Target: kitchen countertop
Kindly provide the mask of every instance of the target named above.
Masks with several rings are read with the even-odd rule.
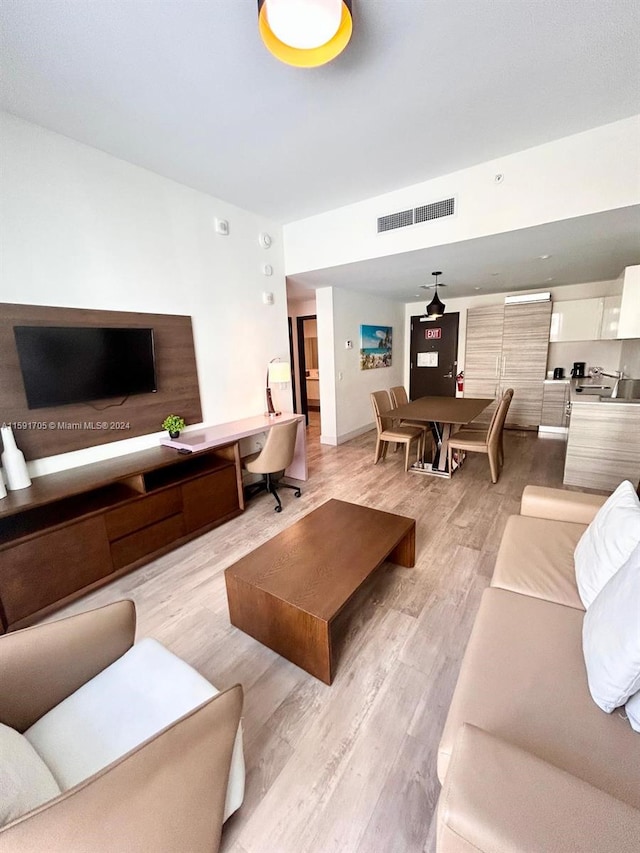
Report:
[[[631,406],[640,406],[640,401],[621,398],[610,399],[610,395],[616,380],[609,377],[597,377],[591,378],[587,377],[583,379],[570,379],[570,397],[571,403],[601,404],[609,408],[616,405]],[[578,385],[585,386],[608,386],[607,389],[599,389],[595,388],[591,391],[581,391],[576,390]]]

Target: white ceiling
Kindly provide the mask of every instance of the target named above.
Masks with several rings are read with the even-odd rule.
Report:
[[[256,0],[1,0],[1,65],[0,105],[9,112],[225,200],[285,223],[638,113],[640,8],[636,0],[353,0],[354,36],[346,51],[332,63],[319,69],[293,69],[278,62],[263,48],[258,33]],[[361,288],[367,275],[371,288],[406,301],[431,268],[444,269],[451,286],[483,286],[496,260],[512,289],[533,272],[526,259],[537,251],[521,241],[540,229],[375,261],[340,269],[342,286]],[[556,234],[588,258],[572,275],[559,259],[558,276],[574,281],[595,279],[577,270],[599,268],[608,279],[615,255],[628,257],[631,248],[620,235],[632,222],[624,217],[605,222],[619,231],[597,235],[596,248],[577,234]],[[553,244],[554,227],[547,226],[547,244]]]

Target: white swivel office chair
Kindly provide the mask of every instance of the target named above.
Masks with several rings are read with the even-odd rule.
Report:
[[[293,488],[295,497],[301,497],[301,491],[299,487],[283,482],[280,478],[285,469],[291,464],[294,456],[298,424],[298,420],[276,425],[269,430],[264,448],[259,452],[251,455],[243,459],[243,464],[248,473],[262,474],[262,481],[246,486],[245,493],[247,497],[251,497],[264,489],[275,497],[276,502],[275,511],[282,512],[282,504],[276,488]]]

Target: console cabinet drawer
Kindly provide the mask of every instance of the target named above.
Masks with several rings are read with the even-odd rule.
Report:
[[[122,568],[145,556],[149,555],[180,538],[185,534],[185,530],[182,515],[178,514],[170,517],[151,525],[111,543],[111,553],[114,570]]]
[[[183,509],[187,532],[191,532],[214,522],[240,509],[237,488],[236,467],[230,466],[201,477],[182,485]]]
[[[0,595],[8,623],[12,624],[79,590],[111,573],[112,569],[109,546],[103,517],[93,517],[17,544],[0,552]]]
[[[181,511],[181,496],[179,487],[162,491],[154,495],[148,495],[136,501],[106,513],[105,518],[109,540],[113,541],[170,516],[177,514]]]

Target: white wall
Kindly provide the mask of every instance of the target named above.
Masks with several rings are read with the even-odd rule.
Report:
[[[274,356],[289,360],[282,232],[274,222],[6,114],[0,114],[2,141],[2,204],[0,208],[1,302],[192,315],[204,422],[215,424],[263,412],[266,365]],[[106,445],[31,464],[33,473],[45,473],[158,443],[156,434]],[[291,392],[274,389],[274,402],[285,410],[291,410]],[[227,238],[214,234],[213,217],[226,218],[231,226]],[[264,251],[257,242],[260,231],[268,231],[273,237],[273,248]],[[266,279],[260,269],[267,260],[274,268],[274,276]],[[262,291],[274,292],[275,305],[263,305]]]
[[[286,273],[292,274],[505,232],[640,203],[640,116],[635,116],[434,179],[286,225],[284,229]],[[376,230],[379,216],[447,198],[457,196],[457,212],[454,216],[378,234]],[[494,182],[497,173],[505,175],[502,184]]]
[[[370,399],[370,392],[402,384],[404,371],[404,305],[388,300],[337,288],[321,288],[316,291],[318,325],[321,409],[321,443],[340,444],[361,433],[373,428],[374,422]],[[360,325],[378,325],[392,326],[392,367],[367,370],[360,370]],[[352,340],[353,348],[348,350],[345,345],[348,340]]]

